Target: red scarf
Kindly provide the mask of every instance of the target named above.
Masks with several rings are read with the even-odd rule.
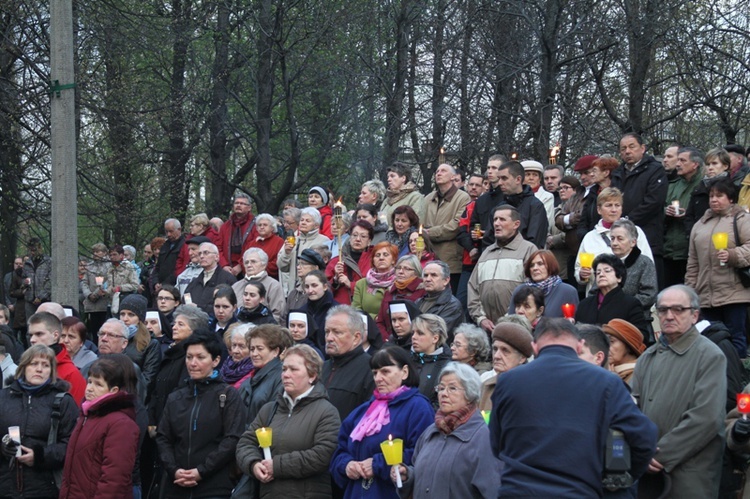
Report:
[[[441,411],[443,410],[438,410],[435,416],[435,424],[438,430],[445,435],[449,435],[457,428],[467,422],[477,409],[476,404],[470,404],[456,411],[447,414]]]

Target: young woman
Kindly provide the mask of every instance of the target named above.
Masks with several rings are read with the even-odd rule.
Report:
[[[229,286],[225,285],[221,285],[214,291],[213,316],[209,324],[210,329],[212,326],[219,336],[223,336],[229,326],[237,321],[236,315],[237,309],[237,297],[235,291]]]
[[[277,324],[277,323],[271,312],[264,303],[266,295],[266,288],[262,283],[254,281],[248,281],[243,291],[243,305],[237,310],[237,320],[242,323],[252,323],[256,325],[267,324]]]
[[[328,281],[324,272],[320,270],[315,270],[306,275],[304,281],[304,287],[308,300],[301,310],[312,315],[315,321],[316,328],[318,332],[324,332],[326,316],[331,307],[340,304],[334,300],[333,295],[329,288]],[[319,336],[315,340],[316,344],[325,347],[324,333],[323,337]]]
[[[125,378],[117,363],[107,358],[94,361],[88,372],[88,380],[81,415],[68,443],[65,462],[72,464],[64,468],[60,498],[132,497],[132,476],[137,454],[139,429],[136,423],[135,395],[124,390]]]

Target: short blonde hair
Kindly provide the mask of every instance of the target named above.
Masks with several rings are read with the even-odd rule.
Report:
[[[16,369],[15,378],[17,380],[23,377],[25,370],[32,362],[36,358],[40,357],[49,361],[51,368],[50,379],[51,383],[57,381],[57,360],[54,352],[49,346],[38,344],[30,347],[23,353]]]
[[[298,355],[303,359],[308,375],[318,380],[322,371],[323,361],[319,354],[310,346],[306,344],[297,344],[285,350],[280,357],[282,361],[291,355]]]

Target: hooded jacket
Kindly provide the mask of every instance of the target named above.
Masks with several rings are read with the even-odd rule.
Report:
[[[132,475],[137,453],[139,429],[135,421],[136,415],[133,395],[120,391],[96,401],[85,413],[80,415],[67,447],[66,462],[70,464],[64,468],[60,499],[95,498],[132,498]]]
[[[509,204],[515,208],[519,212],[521,223],[519,230],[525,240],[535,245],[540,249],[545,247],[547,235],[549,231],[549,222],[546,210],[542,202],[537,199],[534,193],[528,185],[523,185],[522,193],[505,195],[505,203]]]

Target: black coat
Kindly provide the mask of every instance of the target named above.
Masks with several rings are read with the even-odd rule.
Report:
[[[438,380],[439,373],[447,363],[451,361],[452,355],[451,349],[447,345],[443,345],[442,351],[437,354],[427,355],[422,355],[411,351],[412,359],[417,369],[420,379],[419,390],[421,394],[428,398],[435,409],[438,407],[438,399],[435,387]]]
[[[330,402],[337,408],[342,421],[357,407],[370,399],[375,388],[374,380],[370,366],[370,356],[359,346],[342,355],[328,357],[323,366],[321,380],[327,388]]]
[[[465,321],[464,309],[460,302],[452,293],[451,287],[447,286],[429,309],[423,309],[425,297],[418,299],[415,303],[422,313],[428,313],[437,315],[441,317],[445,320],[447,326],[448,344],[452,343],[455,328]]]
[[[598,308],[598,293],[588,297],[579,303],[575,316],[576,322],[581,323],[600,325],[604,324],[615,318],[626,320],[638,328],[644,336],[644,342],[648,342],[649,334],[649,325],[644,316],[642,305],[637,299],[624,293],[622,288],[618,286],[605,295],[600,308]]]
[[[191,300],[194,304],[210,315],[213,314],[213,294],[217,286],[224,284],[231,286],[237,282],[237,278],[224,269],[217,267],[209,280],[204,285],[204,271],[189,282],[183,294],[190,294]]]
[[[161,248],[154,270],[151,277],[152,288],[155,283],[176,285],[176,277],[175,273],[177,261],[185,241],[185,236],[181,235],[179,239],[173,243],[167,240]]]
[[[236,314],[237,321],[243,324],[251,323],[257,326],[264,324],[278,324],[272,313],[265,304],[260,304],[255,310],[248,310],[243,307],[239,308]]]
[[[481,246],[478,246],[481,253],[487,247],[491,245],[495,242],[494,231],[492,217],[492,212],[496,206],[504,202],[505,198],[499,187],[490,187],[490,190],[478,197],[475,203],[470,222],[470,227],[474,227],[476,224],[480,224],[484,233],[483,239],[481,241]]]
[[[252,423],[262,406],[270,401],[274,400],[283,390],[281,378],[282,365],[280,360],[277,356],[256,372],[252,378],[247,379],[240,385],[239,392],[242,400],[247,410],[247,424]]]
[[[57,497],[58,491],[53,478],[53,471],[62,470],[69,439],[75,427],[79,412],[78,407],[71,396],[67,395],[62,398],[60,409],[61,414],[57,435],[57,443],[48,447],[47,443],[51,424],[51,415],[56,394],[68,391],[69,383],[60,380],[45,386],[35,393],[29,396],[16,381],[8,387],[0,391],[0,427],[2,434],[6,433],[9,426],[20,426],[22,445],[33,449],[35,461],[32,467],[20,465],[14,460],[11,467],[4,458],[0,464],[0,496],[17,498],[50,497]],[[18,476],[16,466],[20,466],[20,477]],[[21,484],[23,492],[18,492]]]
[[[643,230],[650,244],[653,254],[658,256],[662,255],[664,235],[664,210],[668,189],[668,182],[666,173],[661,163],[652,156],[645,155],[639,164],[630,172],[627,172],[623,164],[612,172],[612,184],[623,192],[623,203],[622,214]]]
[[[181,342],[172,346],[165,351],[158,371],[155,378],[155,382],[147,404],[149,420],[149,425],[153,426],[158,424],[161,418],[168,397],[188,376],[185,361],[186,350]]]
[[[742,375],[744,368],[740,359],[736,348],[731,341],[731,334],[725,325],[720,322],[713,322],[700,333],[709,339],[721,349],[725,356],[727,361],[726,371],[727,377],[727,394],[726,409],[728,413],[737,406],[736,394],[742,392],[744,387],[742,379]]]
[[[164,498],[174,498],[229,497],[235,483],[230,475],[235,458],[236,445],[246,425],[246,410],[237,391],[217,377],[199,381],[190,380],[188,384],[170,395],[158,428],[156,440],[164,470],[167,476]],[[185,488],[173,484],[175,472],[179,468],[188,469],[197,468],[202,478],[195,487]]]
[[[579,242],[583,239],[587,233],[594,229],[601,217],[598,213],[597,204],[598,194],[600,190],[599,185],[593,185],[584,199],[581,213],[581,217],[576,230]]]
[[[549,221],[546,210],[543,203],[537,198],[529,186],[523,184],[523,189],[521,193],[506,196],[505,202],[516,208],[520,216],[521,223],[519,230],[524,239],[534,244],[541,249],[545,248],[549,225]]]

